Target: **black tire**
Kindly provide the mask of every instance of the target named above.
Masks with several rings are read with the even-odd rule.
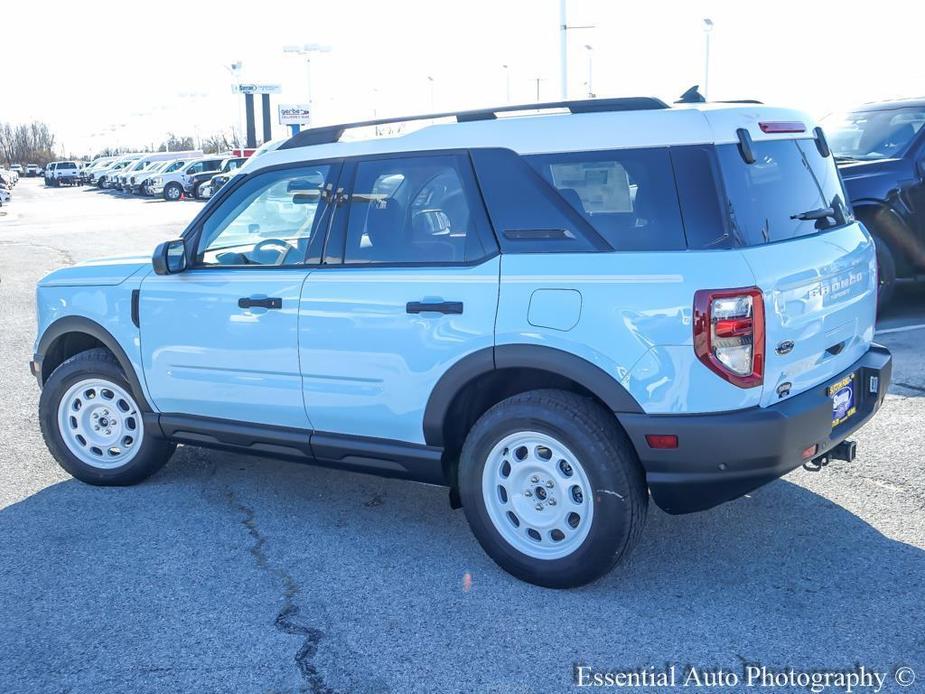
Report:
[[[96,181],[96,187],[99,189],[103,189],[104,182],[104,178],[103,177],[99,177]]]
[[[877,257],[878,271],[878,294],[877,301],[878,313],[890,304],[895,291],[896,281],[896,265],[892,252],[887,243],[878,237],[874,237]]]
[[[92,485],[117,486],[136,484],[158,471],[167,461],[175,449],[175,444],[154,436],[153,432],[145,432],[136,454],[122,466],[106,469],[87,464],[79,458],[70,450],[61,433],[58,422],[58,409],[60,401],[71,387],[82,380],[90,378],[101,379],[117,385],[138,401],[118,362],[108,350],[97,348],[78,353],[58,366],[47,380],[42,391],[39,404],[39,418],[42,434],[47,447],[62,468],[78,480]]]
[[[164,187],[163,194],[163,198],[167,201],[173,201],[180,200],[183,195],[183,188],[178,182],[170,182]]]
[[[197,181],[193,186],[192,190],[192,194],[193,198],[197,200],[201,199],[200,196],[200,191],[201,183]]]
[[[479,419],[468,434],[461,453],[458,472],[459,493],[470,527],[486,553],[504,570],[527,582],[551,588],[569,588],[586,584],[604,575],[626,556],[641,536],[647,512],[648,494],[642,469],[634,449],[612,414],[590,398],[559,390],[536,390],[513,396],[492,407]],[[537,432],[552,437],[566,446],[581,464],[593,491],[593,514],[587,536],[569,555],[554,559],[535,558],[519,550],[502,536],[491,519],[482,490],[483,472],[492,449],[508,435],[523,431]]]

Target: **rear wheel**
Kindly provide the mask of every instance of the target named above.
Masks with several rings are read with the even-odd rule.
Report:
[[[39,405],[40,425],[47,447],[63,469],[79,480],[93,485],[125,485],[137,483],[160,469],[170,457],[175,446],[145,430],[143,413],[116,359],[105,349],[93,349],[75,355],[58,366],[48,379],[42,391]]]
[[[576,587],[599,578],[626,556],[641,534],[649,500],[640,465],[633,448],[610,413],[589,398],[563,391],[541,390],[516,395],[494,406],[478,420],[465,441],[459,464],[459,491],[468,521],[482,547],[500,567],[524,581],[552,588]]]
[[[877,237],[874,237],[877,258],[878,272],[878,311],[884,309],[891,301],[895,291],[896,279],[896,267],[894,258],[892,252],[886,242]]]

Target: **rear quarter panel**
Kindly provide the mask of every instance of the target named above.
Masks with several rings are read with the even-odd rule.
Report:
[[[496,332],[496,345],[527,344],[556,348],[579,356],[604,370],[623,385],[646,413],[716,412],[753,406],[759,403],[761,388],[741,389],[720,378],[700,362],[694,354],[691,319],[694,293],[698,289],[754,286],[755,278],[738,250],[641,253],[532,254],[502,256],[500,295]],[[559,315],[539,316],[533,299],[548,290],[564,290],[580,293],[578,315],[563,316],[562,312],[575,312],[575,302],[558,297],[549,304]]]

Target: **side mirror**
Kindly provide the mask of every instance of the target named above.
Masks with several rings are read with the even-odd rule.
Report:
[[[170,241],[164,242],[158,245],[155,250],[152,258],[152,262],[155,273],[159,275],[163,275],[180,273],[186,269],[186,248],[184,239],[176,239]]]

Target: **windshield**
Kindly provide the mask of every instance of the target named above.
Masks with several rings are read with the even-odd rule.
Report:
[[[169,173],[177,170],[184,166],[187,162],[184,160],[179,160],[169,163],[164,169],[164,173]]]
[[[850,215],[845,205],[845,193],[833,159],[822,157],[812,139],[753,142],[752,148],[757,161],[749,165],[743,160],[737,144],[721,145],[716,147],[727,195],[727,217],[731,229],[741,245],[753,246],[805,236],[829,229],[849,221]]]
[[[839,159],[863,160],[874,160],[898,157],[903,155],[925,123],[925,107],[906,107],[887,110],[857,111],[830,115],[823,121],[828,141],[832,150]]]

